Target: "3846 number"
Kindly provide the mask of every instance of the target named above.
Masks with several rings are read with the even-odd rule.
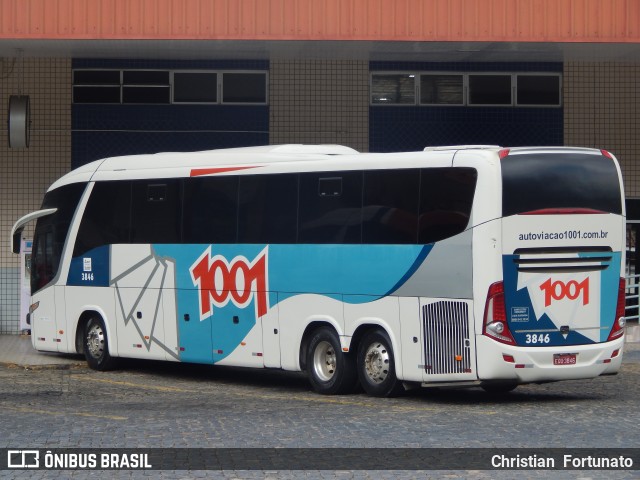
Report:
[[[550,338],[549,334],[526,334],[526,337],[525,342],[528,344],[546,344],[550,342]]]

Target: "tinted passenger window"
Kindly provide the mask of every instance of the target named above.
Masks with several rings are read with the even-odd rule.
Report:
[[[432,243],[459,234],[465,230],[469,221],[478,173],[472,168],[436,168],[434,169],[422,169],[421,174],[419,222],[419,243],[424,244]]]
[[[416,169],[409,169],[405,170],[385,170],[365,172],[364,181],[364,200],[362,216],[363,220],[363,243],[370,244],[413,244],[417,243],[419,190],[420,171]]]
[[[180,239],[180,185],[178,179],[162,179],[156,180],[133,181],[132,194],[132,221],[131,225],[132,243],[178,243]]]
[[[85,209],[77,237],[73,256],[77,257],[94,248],[105,245],[125,243],[130,242],[131,198],[131,182],[125,181],[118,182],[110,181],[108,182],[97,182],[94,186]]]
[[[183,243],[235,243],[237,235],[237,211],[238,177],[202,177],[185,179],[183,239]]]
[[[298,174],[286,174],[284,175],[256,175],[239,177],[239,211],[238,242],[266,244],[273,243],[296,243],[297,228]]]
[[[299,243],[361,243],[362,187],[362,172],[322,172],[320,173],[309,173],[300,175],[300,184]]]

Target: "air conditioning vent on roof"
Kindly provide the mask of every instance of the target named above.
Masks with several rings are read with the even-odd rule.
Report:
[[[423,151],[436,151],[457,150],[482,149],[499,149],[503,147],[495,145],[458,145],[456,146],[441,146],[425,147]]]
[[[346,146],[331,144],[322,144],[318,145],[306,144],[284,144],[282,145],[274,145],[269,150],[270,153],[299,154],[316,154],[333,155],[356,154],[360,153],[356,150]]]

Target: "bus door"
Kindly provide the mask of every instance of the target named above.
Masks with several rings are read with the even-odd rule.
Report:
[[[60,305],[64,313],[64,287],[56,286],[57,287],[48,288],[38,292],[37,299],[32,299],[33,305],[39,305],[31,314],[32,342],[35,349],[46,351],[59,351],[61,339],[58,330],[58,323],[57,318],[60,312],[56,306]],[[65,316],[60,316],[61,320]]]
[[[32,264],[32,290],[37,289],[37,293],[32,298],[32,311],[31,315],[32,335],[32,343],[37,350],[59,351],[59,338],[56,318],[58,313],[56,309],[56,303],[61,304],[64,309],[64,293],[61,287],[51,288],[45,288],[54,277],[54,233],[52,225],[47,225],[39,230],[34,240]]]

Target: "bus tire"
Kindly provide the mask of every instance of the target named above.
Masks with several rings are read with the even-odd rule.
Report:
[[[93,316],[88,321],[85,326],[83,339],[84,345],[83,344],[85,357],[90,368],[100,371],[105,371],[112,370],[116,365],[116,359],[110,355],[107,335],[104,321],[98,316]]]
[[[363,337],[358,346],[357,363],[357,370],[360,382],[366,393],[372,396],[381,397],[390,397],[398,395],[403,389],[402,384],[397,378],[395,371],[395,361],[390,339],[385,331],[381,329],[376,329],[368,333]]]
[[[342,351],[339,338],[335,330],[329,327],[322,327],[313,332],[310,338],[307,351],[307,368],[309,380],[315,391],[321,394],[329,395],[353,393],[357,385],[357,375],[354,357]]]

